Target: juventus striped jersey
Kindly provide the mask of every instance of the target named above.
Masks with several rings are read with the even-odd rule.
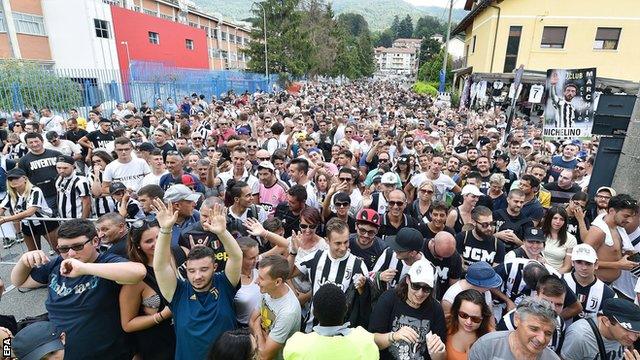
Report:
[[[369,273],[366,266],[362,260],[349,252],[343,257],[338,259],[333,259],[330,255],[328,250],[318,250],[303,259],[296,265],[300,272],[308,276],[312,286],[312,296],[324,283],[332,283],[340,287],[345,294],[348,288],[353,282],[354,275],[359,274],[365,276]],[[312,306],[309,318],[306,323],[306,332],[310,332],[313,325],[313,306]]]
[[[587,286],[583,286],[578,283],[575,278],[574,272],[563,274],[563,277],[568,287],[575,293],[578,300],[583,305],[583,311],[571,320],[576,321],[585,317],[595,318],[598,311],[601,309],[603,301],[610,298],[617,297],[615,293],[612,289],[599,279],[595,278],[593,282]]]
[[[38,208],[32,217],[40,218],[51,217],[53,213],[47,204],[42,190],[38,186],[33,186],[29,194],[19,195],[15,201],[12,201],[8,193],[0,203],[0,207],[8,211],[12,215],[22,212],[32,207]],[[21,223],[28,226],[30,224],[34,226],[40,225],[42,222],[38,220],[22,220]]]
[[[104,195],[100,197],[94,197],[92,207],[96,217],[100,217],[108,213],[116,211],[116,206],[115,202],[111,196],[107,195]],[[90,183],[92,183],[96,180],[96,176],[93,171],[93,169],[90,169],[89,174]],[[102,185],[103,179],[103,173],[101,170],[98,176],[99,181]]]
[[[58,215],[63,218],[81,218],[83,210],[82,197],[91,196],[89,181],[83,176],[79,176],[74,173],[74,174],[67,178],[57,177],[55,184],[57,191],[57,203]]]

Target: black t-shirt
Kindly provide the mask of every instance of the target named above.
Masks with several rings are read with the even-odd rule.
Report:
[[[567,204],[570,200],[572,196],[576,193],[581,191],[581,187],[575,183],[570,189],[563,189],[559,186],[557,182],[553,182],[545,185],[544,188],[551,193],[551,202],[552,206],[556,205],[560,205]]]
[[[480,240],[475,237],[472,230],[456,234],[456,247],[459,254],[461,255],[466,266],[479,261],[485,261],[492,265],[504,262],[505,249],[503,243],[492,236],[488,239]]]
[[[513,230],[514,234],[521,240],[524,240],[524,232],[526,228],[530,228],[534,226],[533,222],[530,218],[525,216],[521,213],[517,216],[511,216],[506,209],[502,209],[493,212],[493,218],[496,223],[496,232],[504,230]],[[506,252],[516,249],[518,245],[508,242],[504,242]]]
[[[439,336],[443,343],[446,343],[446,330],[444,314],[440,304],[431,296],[425,300],[420,308],[414,309],[408,305],[395,294],[395,288],[386,291],[381,295],[372,312],[368,330],[373,333],[385,333],[396,331],[405,326],[410,327],[418,333],[418,343],[410,344],[399,340],[384,350],[380,351],[380,360],[409,359],[431,359],[427,350],[426,337],[429,332]]]
[[[30,182],[41,189],[45,197],[49,197],[56,196],[57,192],[55,185],[55,180],[58,175],[56,169],[56,163],[57,157],[62,154],[55,150],[45,149],[43,153],[38,155],[29,152],[20,159],[18,166],[25,171]]]
[[[424,235],[425,241],[429,241],[430,239],[434,238],[437,233],[433,232],[429,227],[428,225],[425,225],[422,234]],[[443,230],[441,231],[445,231],[455,236],[455,234],[454,230],[446,226],[445,226]]]
[[[94,148],[105,148],[109,145],[114,141],[115,137],[114,133],[111,130],[106,133],[102,133],[99,129],[86,135],[88,139],[92,142]]]
[[[387,236],[395,236],[400,229],[405,227],[409,227],[417,229],[422,231],[422,228],[416,220],[410,216],[405,215],[407,214],[402,214],[403,218],[400,227],[397,228],[392,225],[387,214],[383,218],[382,224],[380,227],[377,235],[383,239]]]
[[[428,248],[429,240],[426,240],[422,252],[428,260],[432,263],[435,268],[437,276],[438,284],[436,288],[436,293],[435,295],[436,299],[440,301],[442,297],[449,287],[449,279],[462,279],[462,259],[460,255],[457,251],[450,257],[441,259],[435,257]]]
[[[371,246],[365,249],[361,248],[357,242],[357,234],[351,234],[349,238],[350,252],[356,256],[360,257],[366,265],[368,269],[373,269],[376,262],[379,257],[383,252],[386,247],[387,249],[387,244],[380,239],[379,237],[375,237]]]
[[[287,202],[283,202],[277,205],[274,213],[274,217],[278,218],[283,222],[284,232],[284,237],[287,238],[291,236],[293,230],[299,230],[300,220],[300,216],[293,214]]]
[[[493,167],[492,173],[496,173],[501,174],[505,177],[506,181],[503,188],[504,192],[506,193],[510,192],[511,184],[517,180],[517,178],[516,174],[511,171],[507,169],[504,172],[497,168],[497,167]]]
[[[567,220],[567,232],[575,236],[576,239],[578,244],[584,243],[583,242],[580,234],[579,223],[576,217],[568,217]],[[590,227],[590,223],[589,219],[585,216],[585,222],[587,229]]]
[[[89,134],[86,130],[78,128],[79,129],[77,129],[73,131],[69,131],[65,132],[64,137],[65,139],[77,144],[79,140],[83,137],[88,135]],[[88,149],[83,147],[82,148],[82,155],[85,156],[88,154]]]
[[[348,216],[347,218],[347,222],[349,229],[349,233],[351,234],[355,234],[356,232],[356,224],[355,220],[352,216]],[[338,216],[336,214],[332,212],[329,216],[325,221],[325,224],[331,219]],[[322,232],[321,230],[320,236],[324,236],[327,234],[324,230],[324,226],[321,226]]]
[[[162,152],[163,160],[166,161],[166,157],[168,152],[177,150],[175,146],[172,144],[168,142],[167,142],[161,146],[155,146],[158,147]]]
[[[217,265],[216,270],[218,272],[223,271],[225,267],[227,259],[228,258],[222,242],[218,238],[216,234],[205,231],[202,227],[200,222],[198,222],[190,225],[180,232],[179,241],[179,245],[191,249],[191,237],[195,245],[203,245],[212,248],[214,253],[215,264]]]

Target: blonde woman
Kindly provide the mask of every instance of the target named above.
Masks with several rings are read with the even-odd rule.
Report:
[[[413,202],[411,206],[408,210],[409,214],[414,218],[420,221],[421,223],[426,224],[430,222],[429,212],[432,202],[435,191],[434,185],[430,179],[426,179],[418,186],[417,193],[417,199]]]
[[[23,237],[29,251],[41,249],[41,236],[46,237],[50,244],[51,248],[50,254],[53,255],[56,248],[57,250],[57,229],[59,225],[57,221],[23,220],[30,217],[48,218],[52,216],[53,212],[49,207],[40,188],[31,184],[23,170],[19,168],[14,168],[7,173],[7,195],[0,203],[0,224],[11,222],[20,222]],[[9,216],[5,216],[8,211]]]

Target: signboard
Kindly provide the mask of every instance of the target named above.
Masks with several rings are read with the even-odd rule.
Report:
[[[549,69],[547,73],[546,88],[547,98],[544,111],[544,130],[543,135],[546,140],[585,139],[590,137],[593,123],[596,68],[586,68],[584,69]]]

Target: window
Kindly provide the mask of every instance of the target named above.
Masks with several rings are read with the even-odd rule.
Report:
[[[243,42],[243,38],[239,36],[237,36],[236,39],[236,43],[238,44],[242,44]]]
[[[144,14],[145,14],[153,16],[157,16],[157,12],[152,10],[145,9],[143,10]]]
[[[14,12],[13,15],[16,28],[16,32],[25,34],[46,36],[43,18],[44,17],[40,16],[32,15]]]
[[[218,37],[218,30],[214,28],[212,28],[211,31],[211,37],[217,39]]]
[[[607,28],[601,27],[597,29],[596,37],[594,44],[594,49],[603,50],[617,50],[620,35],[621,31],[621,28]]]
[[[141,7],[136,5],[135,4],[133,8],[135,12],[139,12],[141,11]]]
[[[223,59],[227,60],[228,58],[228,52],[224,50],[223,50],[220,52]]]
[[[185,44],[187,49],[190,50],[194,50],[194,41],[191,39],[185,39]]]
[[[94,24],[96,35],[96,36],[100,38],[104,38],[108,39],[109,37],[109,24],[107,21],[98,19],[94,19]]]
[[[504,67],[503,72],[508,73],[512,72],[515,69],[518,53],[522,30],[522,26],[511,26],[510,28],[505,59]]]
[[[234,43],[235,41],[235,36],[233,34],[229,34],[229,42]]]
[[[163,14],[161,12],[160,17],[164,19],[173,21],[174,19],[173,15],[169,15]]]
[[[6,32],[6,29],[4,19],[4,15],[2,11],[0,11],[0,32]]]
[[[551,48],[560,49],[564,48],[565,39],[566,37],[567,27],[561,27],[545,26],[543,30],[541,45],[541,48]]]
[[[190,27],[199,28],[198,24],[195,22],[191,22],[190,20],[189,25]]]
[[[221,40],[226,41],[227,39],[227,33],[223,31],[221,33]]]
[[[148,32],[149,42],[152,44],[159,44],[159,34],[155,32],[150,32],[152,31]]]
[[[477,38],[476,35],[474,35],[472,41],[472,53],[475,53],[476,43]]]

